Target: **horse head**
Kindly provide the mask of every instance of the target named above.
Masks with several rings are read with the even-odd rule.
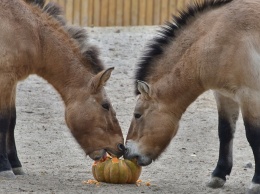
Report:
[[[168,105],[159,99],[154,89],[146,83],[142,81],[138,81],[137,86],[140,93],[135,108],[134,113],[130,127],[127,136],[126,141],[126,145],[124,157],[129,159],[133,158],[137,159],[138,164],[143,166],[148,165],[154,160],[158,158],[161,153],[163,152],[170,142],[173,136],[176,134],[178,126],[178,122],[172,117],[168,110],[169,110]]]
[[[74,98],[69,101],[66,107],[66,121],[69,128],[70,128],[73,135],[88,156],[94,160],[98,160],[102,158],[105,154],[107,152],[118,157],[122,155],[124,150],[123,141],[124,143],[122,132],[117,119],[116,114],[104,89],[104,85],[110,77],[113,68],[109,68],[100,72],[91,78],[91,79],[88,83],[85,91],[81,91],[75,90]]]

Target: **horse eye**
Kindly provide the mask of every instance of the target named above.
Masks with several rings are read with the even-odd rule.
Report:
[[[137,119],[141,117],[141,114],[135,113],[134,112],[134,117]]]
[[[102,106],[104,109],[109,110],[110,107],[109,103],[105,103],[103,104],[102,105]]]

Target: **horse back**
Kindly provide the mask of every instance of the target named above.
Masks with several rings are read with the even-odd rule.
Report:
[[[199,67],[199,73],[205,88],[219,90],[224,94],[234,97],[247,87],[250,90],[260,90],[260,63],[260,1],[244,0],[238,0],[211,12],[206,13],[207,17],[203,16],[205,22],[197,21],[197,27],[203,29],[203,24],[206,29],[205,32],[194,45],[197,49],[192,55],[194,57],[194,61],[200,62]]]
[[[0,42],[0,76],[5,73],[10,74],[16,79],[22,79],[29,75],[31,68],[30,66],[39,62],[38,55],[40,47],[39,29],[35,16],[32,11],[32,7],[27,6],[24,2],[20,1],[8,0],[1,0],[0,3]]]

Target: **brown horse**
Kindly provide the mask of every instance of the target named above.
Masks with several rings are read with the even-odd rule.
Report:
[[[137,158],[139,165],[148,165],[163,152],[177,132],[180,118],[188,106],[200,95],[205,91],[210,89],[214,90],[219,114],[219,125],[218,129],[220,142],[219,159],[208,186],[213,187],[222,187],[226,180],[226,175],[230,174],[232,166],[232,148],[234,132],[240,109],[243,117],[247,139],[253,151],[255,162],[255,171],[249,193],[260,193],[260,64],[260,0],[207,0],[201,3],[198,2],[190,6],[178,16],[161,28],[159,36],[153,39],[137,67],[136,78],[137,82],[136,86],[137,94],[140,94],[135,107],[134,114],[127,136],[125,158]]]
[[[118,156],[123,155],[123,137],[121,129],[115,115],[115,112],[103,87],[109,78],[113,69],[111,68],[104,70],[101,62],[98,57],[96,48],[85,43],[79,43],[80,38],[84,38],[84,30],[66,26],[49,14],[51,11],[43,11],[37,6],[32,6],[21,0],[0,0],[0,24],[1,28],[0,33],[0,94],[0,177],[14,178],[17,175],[23,174],[22,166],[18,158],[15,144],[14,133],[16,118],[15,98],[16,88],[18,81],[25,79],[31,74],[36,74],[47,80],[60,94],[65,105],[65,120],[73,135],[87,155],[96,160],[104,156],[106,151]]]

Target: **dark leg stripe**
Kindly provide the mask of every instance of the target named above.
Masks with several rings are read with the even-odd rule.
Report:
[[[220,114],[219,118],[219,122],[218,131],[220,143],[219,153],[219,157],[217,165],[215,169],[212,174],[214,177],[218,177],[224,180],[226,180],[226,175],[228,175],[231,173],[232,167],[232,162],[231,160],[230,162],[230,157],[232,161],[232,149],[233,143],[232,144],[234,130],[232,127],[233,123],[230,123],[227,119],[223,118],[222,119]]]
[[[255,126],[252,124],[246,121],[244,121],[245,126],[246,130],[246,136],[249,143],[252,149],[254,155],[255,161],[255,173],[252,181],[255,183],[260,184],[260,126]]]
[[[15,143],[14,132],[16,121],[16,110],[14,107],[11,112],[11,119],[10,124],[7,135],[7,148],[8,158],[10,163],[13,169],[14,168],[21,167],[21,164],[17,155],[16,145]]]
[[[3,114],[0,113],[0,172],[2,171],[11,170],[11,166],[8,160],[6,149],[6,137],[7,131],[9,127],[10,121],[10,114],[6,112]]]

